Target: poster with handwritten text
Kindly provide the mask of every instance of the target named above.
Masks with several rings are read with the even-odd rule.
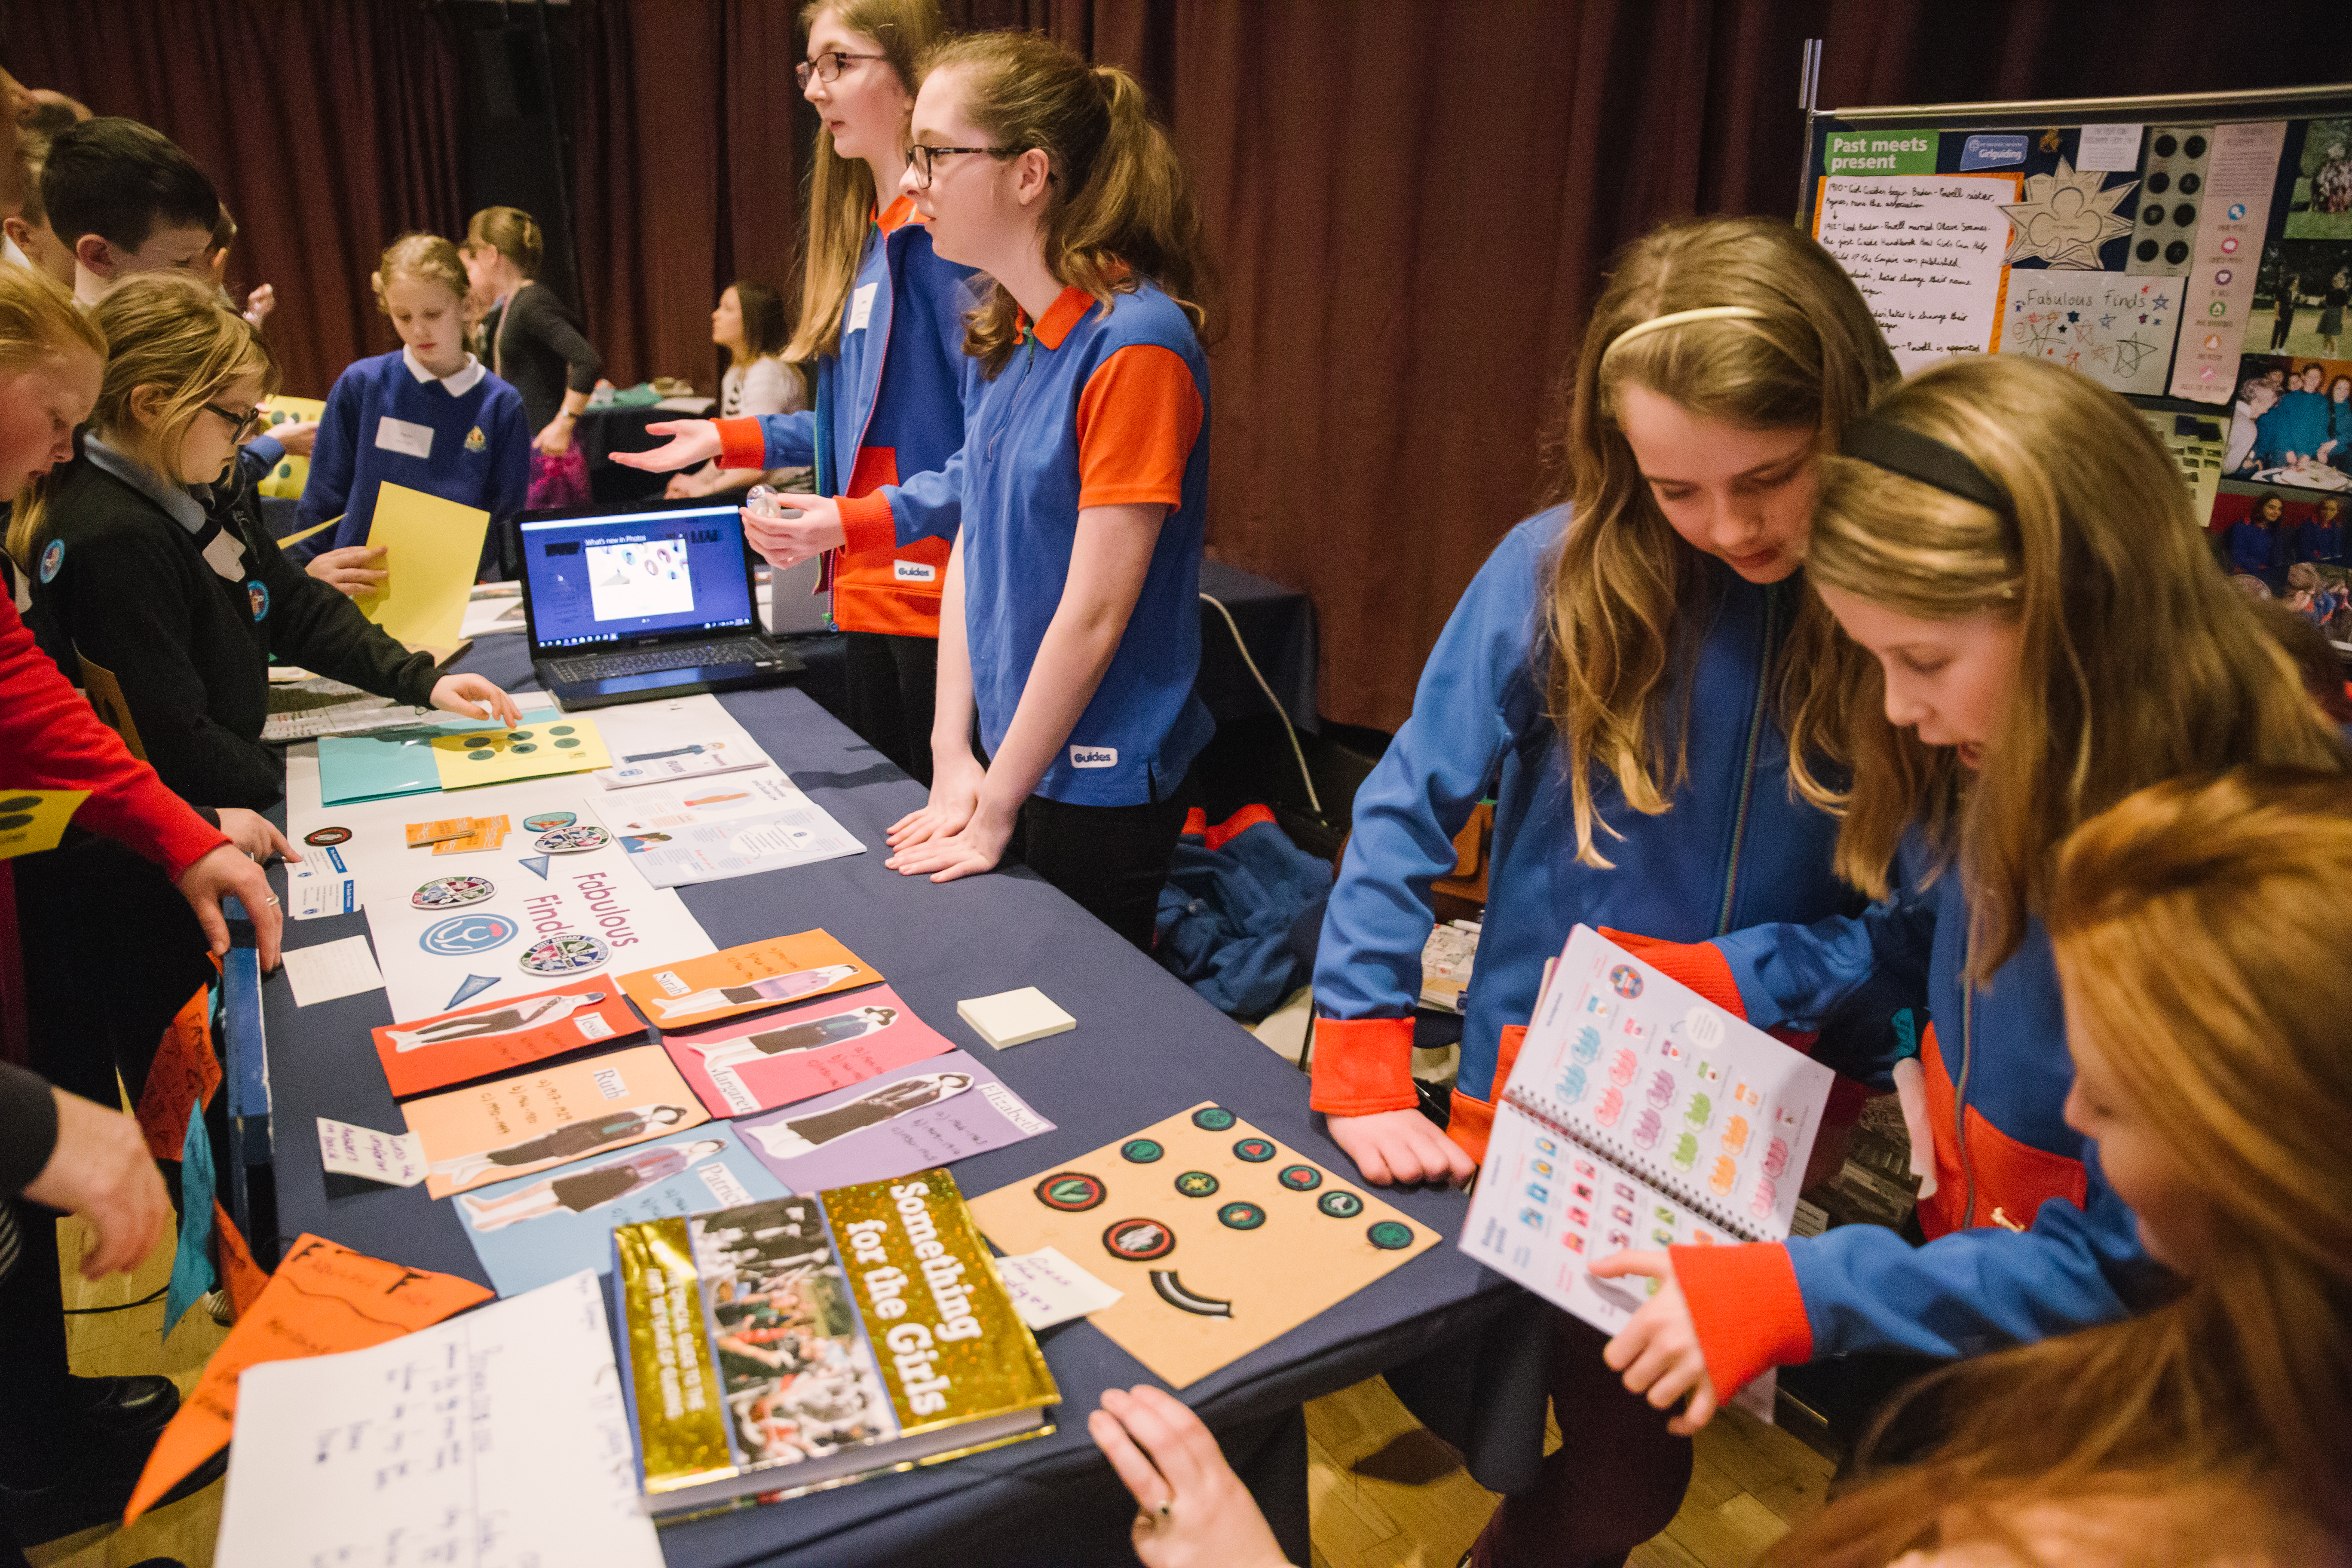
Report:
[[[2179,304],[2186,280],[2178,277],[2129,275],[2118,272],[2017,269],[2010,274],[1999,351],[2043,358],[2086,375],[2115,391],[2129,395],[2164,396],[2179,321]]]
[[[1990,352],[1998,346],[2003,325],[2004,255],[2011,228],[2000,206],[2017,200],[2018,178],[2012,174],[1823,177],[1819,183],[1814,236],[1852,277],[1883,330],[1901,370],[1906,374],[1954,354]]]

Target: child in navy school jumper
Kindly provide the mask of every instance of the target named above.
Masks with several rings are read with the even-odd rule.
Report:
[[[1784,1243],[1624,1254],[1594,1262],[1596,1275],[1645,1274],[1663,1285],[1611,1346],[1608,1362],[1662,1409],[1689,1394],[1686,1430],[1768,1367],[1862,1352],[1952,1359],[2115,1320],[2145,1303],[2148,1268],[2138,1227],[2063,1111],[2074,1073],[2049,939],[2041,923],[2058,845],[2074,826],[2141,788],[2251,764],[2343,772],[2352,760],[2280,648],[2210,561],[2172,463],[2134,409],[2091,380],[2034,360],[1980,355],[1924,370],[1885,398],[1827,463],[1808,563],[1815,588],[1848,634],[1878,659],[1849,715],[1855,780],[1839,844],[1840,869],[1876,890],[1900,854],[1913,887],[1854,918],[1755,927],[1694,946],[1631,942],[1650,961],[1762,1027],[1803,1027],[1880,971],[1925,965],[1930,1021],[1922,1044],[1926,1110],[1912,1140],[1935,1156],[1917,1211],[1924,1247],[1883,1226],[1850,1226]],[[1893,1059],[1861,1066],[1885,1083]]]
[[[1009,850],[1139,948],[1150,951],[1158,898],[1183,819],[1189,768],[1214,726],[1193,688],[1199,659],[1198,577],[1205,507],[1209,376],[1197,332],[1198,221],[1180,163],[1130,76],[1095,68],[1036,36],[992,33],[951,40],[928,56],[905,187],[929,220],[938,254],[989,274],[996,289],[972,318],[967,343],[990,382],[965,429],[962,521],[943,596],[930,803],[890,827],[891,868],[942,881],[991,869]]]
[[[1672,927],[1694,940],[1759,920],[1813,921],[1859,905],[1833,872],[1834,818],[1818,803],[1835,785],[1834,629],[1801,576],[1816,458],[1898,373],[1867,306],[1837,263],[1787,223],[1717,218],[1661,229],[1618,256],[1582,343],[1559,502],[1507,533],[1473,581],[1428,660],[1411,716],[1356,797],[1353,834],[1328,905],[1317,955],[1312,1103],[1368,1183],[1464,1180],[1484,1155],[1496,1093],[1507,1078],[1545,968],[1576,924]],[[1544,1463],[1540,1483],[1501,1506],[1477,1544],[1480,1563],[1580,1563],[1613,1558],[1663,1529],[1680,1504],[1692,1448],[1607,1371],[1596,1330],[1552,1311],[1549,1388],[1566,1445]],[[1420,1114],[1410,1058],[1422,951],[1433,921],[1428,886],[1454,865],[1454,837],[1486,795],[1497,801],[1489,898],[1450,1121],[1444,1131]]]
[[[350,595],[375,592],[386,580],[379,552],[366,546],[380,486],[386,481],[490,512],[477,574],[488,577],[499,566],[502,534],[525,505],[530,438],[519,394],[465,349],[460,309],[467,285],[465,268],[451,243],[436,236],[410,233],[388,247],[373,280],[378,302],[403,338],[403,350],[352,363],[336,381],[316,434],[310,470],[298,510],[298,532],[339,517],[336,526],[288,549],[287,556]]]

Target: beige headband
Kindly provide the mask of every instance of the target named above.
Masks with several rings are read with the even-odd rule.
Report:
[[[1682,310],[1656,317],[1631,327],[1612,340],[1603,352],[1604,358],[1626,343],[1652,331],[1695,321],[1722,320],[1764,320],[1766,313],[1754,308],[1740,306],[1717,306]]]

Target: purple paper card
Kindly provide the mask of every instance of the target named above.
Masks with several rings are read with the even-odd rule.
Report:
[[[1055,1128],[972,1056],[956,1050],[896,1068],[861,1083],[733,1124],[746,1147],[793,1190],[803,1193],[895,1178],[1035,1136]]]

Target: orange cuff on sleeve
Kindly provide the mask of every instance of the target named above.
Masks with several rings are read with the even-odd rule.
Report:
[[[756,417],[718,419],[712,422],[721,442],[720,453],[717,460],[721,468],[762,468],[766,467],[766,436]]]
[[[1775,1366],[1804,1363],[1812,1358],[1812,1332],[1787,1247],[1778,1243],[1731,1246],[1672,1247],[1669,1253],[1700,1342],[1705,1362],[1719,1399],[1727,1402],[1753,1379]]]
[[[1092,373],[1079,399],[1076,420],[1081,484],[1078,507],[1162,503],[1173,508],[1181,504],[1183,473],[1202,425],[1203,405],[1188,364],[1172,350],[1155,344],[1132,344],[1117,351]]]
[[[837,498],[836,502],[845,534],[844,551],[850,555],[885,554],[897,549],[895,520],[887,495],[877,492],[853,498]]]
[[[1747,1014],[1727,959],[1712,942],[1680,943],[1601,928],[1601,935],[1709,1001],[1745,1020]]]
[[[1419,1099],[1410,1067],[1413,1026],[1412,1017],[1315,1020],[1310,1109],[1330,1114],[1355,1116],[1416,1108]]]

